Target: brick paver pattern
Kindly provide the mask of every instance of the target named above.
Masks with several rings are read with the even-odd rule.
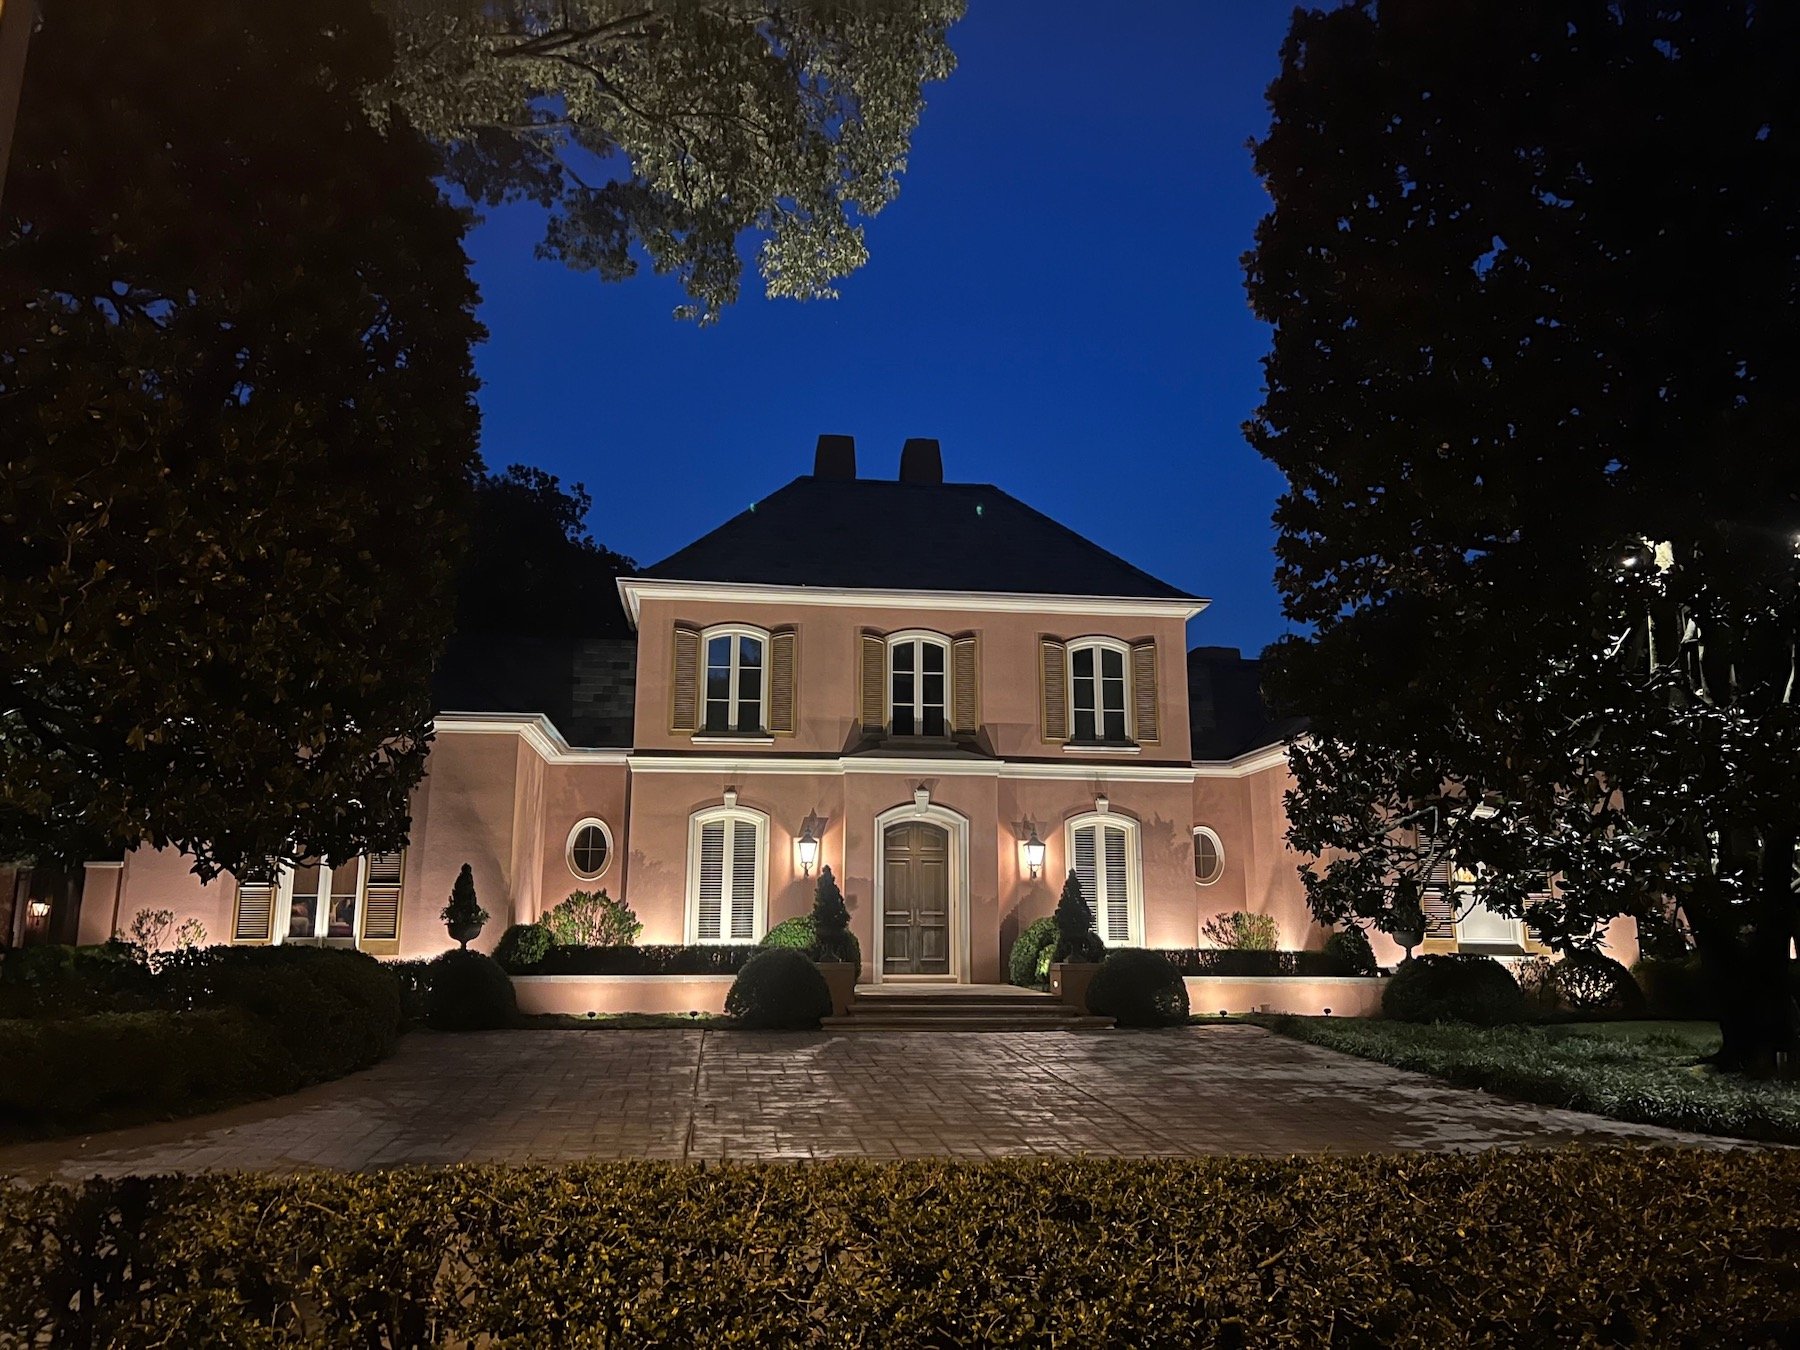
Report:
[[[1284,1039],[1252,1026],[1224,1025],[1155,1032],[777,1034],[714,1030],[562,1030],[408,1035],[393,1059],[362,1073],[285,1097],[190,1120],[0,1149],[0,1172],[22,1178],[211,1169],[377,1168],[408,1163],[638,1158],[674,1160],[1215,1154],[1456,1150],[1585,1142],[1721,1143],[1716,1139],[1509,1101]]]

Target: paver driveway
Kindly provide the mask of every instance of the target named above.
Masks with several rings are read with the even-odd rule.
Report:
[[[782,1034],[692,1030],[638,1031],[560,1030],[408,1035],[393,1059],[373,1069],[280,1099],[181,1122],[0,1149],[0,1173],[37,1177],[203,1169],[367,1168],[398,1164],[591,1158],[764,1159],[857,1156],[1142,1155],[1449,1150],[1571,1142],[1719,1143],[1706,1137],[1507,1101],[1284,1039],[1254,1027],[1229,1025],[1159,1032]]]

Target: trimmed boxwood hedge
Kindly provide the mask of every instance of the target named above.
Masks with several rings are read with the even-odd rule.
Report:
[[[1361,969],[1339,952],[1296,950],[1265,951],[1218,948],[1187,948],[1183,949],[1160,949],[1183,976],[1296,977],[1336,977],[1366,975],[1373,972]]]
[[[1525,995],[1519,984],[1501,963],[1488,956],[1466,953],[1417,955],[1401,963],[1383,992],[1382,1015],[1397,1021],[1424,1023],[1452,1021],[1491,1026],[1522,1021],[1526,1012]]]
[[[724,1012],[746,1029],[796,1030],[817,1028],[823,1018],[831,1015],[832,1003],[828,986],[815,963],[803,953],[792,948],[776,947],[760,951],[739,973],[727,995]]]
[[[518,1018],[517,1002],[510,977],[497,961],[483,953],[464,949],[447,951],[430,962],[425,1005],[425,1023],[434,1030],[451,1031],[495,1030],[511,1026]]]
[[[1021,1345],[1123,1346],[1788,1345],[1800,1329],[1800,1264],[1792,1259],[1800,1154],[1622,1149],[1456,1155],[693,1166],[641,1162],[542,1167],[130,1178],[0,1191],[0,1324],[22,1344],[406,1347],[457,1345]]]
[[[1112,1017],[1119,1027],[1142,1028],[1182,1025],[1188,1021],[1189,1004],[1184,980],[1163,952],[1148,949],[1122,948],[1109,951],[1087,990],[1087,1011],[1096,1016]]]
[[[1008,979],[1011,984],[1023,988],[1046,989],[1049,984],[1049,965],[1053,957],[1059,935],[1054,917],[1044,916],[1027,925],[1013,943],[1008,960]]]
[[[816,950],[816,936],[813,915],[809,912],[780,922],[770,929],[758,945],[764,949],[780,947],[803,951],[816,962],[822,958]],[[848,950],[845,958],[854,964],[861,966],[860,945],[854,933],[846,931],[843,935]]]
[[[736,975],[762,948],[751,944],[713,944],[602,947],[553,946],[535,964],[501,962],[513,975]]]

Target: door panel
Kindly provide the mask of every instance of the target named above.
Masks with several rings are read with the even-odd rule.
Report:
[[[890,974],[948,975],[950,971],[949,832],[938,826],[917,822],[889,826],[884,837],[884,926],[883,973]]]

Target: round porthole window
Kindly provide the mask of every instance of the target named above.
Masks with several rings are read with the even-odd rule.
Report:
[[[606,824],[595,817],[578,822],[570,834],[567,847],[568,862],[571,872],[578,878],[585,881],[597,880],[607,869],[613,850],[613,842]]]
[[[1210,885],[1218,880],[1223,871],[1223,847],[1218,835],[1208,827],[1203,826],[1194,828],[1194,869],[1196,883],[1203,885]]]

